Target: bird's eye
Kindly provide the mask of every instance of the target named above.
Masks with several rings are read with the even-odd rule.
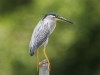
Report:
[[[56,18],[58,18],[58,15],[56,15]]]

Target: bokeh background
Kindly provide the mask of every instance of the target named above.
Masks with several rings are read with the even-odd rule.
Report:
[[[52,34],[49,39],[49,43],[47,47],[46,51],[51,63],[51,71],[50,75],[100,75],[100,1],[98,0],[0,0],[0,75],[38,75],[38,73],[36,69],[37,64],[36,53],[32,58],[29,54],[29,42],[34,28],[39,21],[43,16],[43,14],[49,13],[50,12],[54,12],[72,21],[75,24],[71,24],[64,22],[58,21],[57,24],[56,28]],[[45,59],[44,58],[44,56],[42,52],[43,47],[40,48],[40,52],[41,60]]]

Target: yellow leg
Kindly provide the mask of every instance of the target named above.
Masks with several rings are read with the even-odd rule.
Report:
[[[37,50],[36,49],[37,59],[37,71],[38,71],[40,63],[39,51]]]
[[[50,72],[50,63],[48,57],[47,57],[45,49],[43,51],[45,57],[48,64],[48,69]]]

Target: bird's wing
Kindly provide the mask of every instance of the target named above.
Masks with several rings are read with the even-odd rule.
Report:
[[[49,27],[48,23],[42,24],[44,23],[39,23],[35,28],[33,33],[32,36],[30,43],[30,55],[34,54],[35,50],[43,44],[47,39],[50,34],[50,25]]]

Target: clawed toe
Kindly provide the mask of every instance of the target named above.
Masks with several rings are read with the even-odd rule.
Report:
[[[47,59],[46,62],[47,64],[48,62],[48,69],[50,72],[50,63]]]

